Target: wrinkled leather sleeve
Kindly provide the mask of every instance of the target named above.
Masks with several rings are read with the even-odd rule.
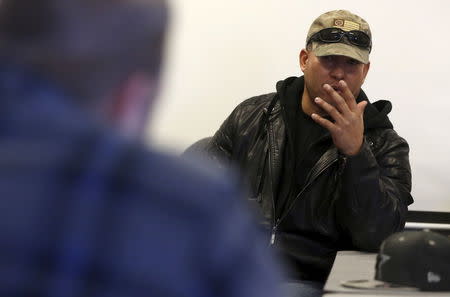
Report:
[[[239,160],[234,160],[233,157],[239,157],[243,158],[247,157],[248,144],[253,143],[258,135],[260,123],[264,113],[265,108],[270,102],[275,94],[271,93],[250,98],[244,101],[237,106],[222,124],[210,141],[206,151],[210,157],[225,165],[229,165],[233,160],[240,164]]]
[[[216,161],[221,164],[229,164],[231,160],[231,156],[233,148],[234,131],[235,127],[236,116],[239,112],[237,107],[227,118],[213,136],[208,145],[207,150],[208,156]]]
[[[373,132],[366,137],[359,155],[345,158],[343,163],[342,180],[342,194],[336,203],[336,212],[337,220],[343,230],[348,233],[354,246],[359,249],[373,252],[378,250],[380,244],[387,236],[404,228],[408,205],[414,202],[410,194],[411,188],[411,172],[409,160],[409,147],[406,141],[402,138],[392,129],[388,129]]]

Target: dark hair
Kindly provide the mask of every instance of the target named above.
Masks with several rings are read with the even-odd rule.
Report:
[[[3,0],[0,4],[0,55],[29,66],[57,80],[79,97],[89,101],[93,98],[100,98],[133,72],[140,71],[158,76],[163,50],[164,38],[167,20],[167,8],[164,0],[44,0],[38,1],[16,0]]]

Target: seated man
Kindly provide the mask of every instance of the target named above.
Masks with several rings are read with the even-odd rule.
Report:
[[[249,187],[251,200],[259,205],[266,225],[270,232],[267,239],[285,261],[291,280],[317,289],[318,294],[330,271],[337,249],[354,249],[366,251],[376,251],[385,237],[404,228],[407,206],[412,203],[410,166],[408,157],[409,149],[407,142],[397,135],[387,115],[391,109],[391,102],[379,101],[371,103],[361,87],[369,70],[369,56],[372,46],[371,32],[368,23],[360,17],[344,10],[323,13],[311,25],[306,40],[306,48],[301,50],[299,57],[300,67],[305,76],[290,77],[277,83],[276,92],[251,98],[238,105],[209,142],[207,152],[221,161],[239,167]]]
[[[0,150],[0,295],[56,297],[81,296],[209,296],[270,297],[277,296],[276,275],[267,251],[232,182],[225,174],[147,149],[138,139],[143,129],[148,108],[156,94],[167,16],[165,0],[43,0],[39,1],[3,0],[0,4]]]

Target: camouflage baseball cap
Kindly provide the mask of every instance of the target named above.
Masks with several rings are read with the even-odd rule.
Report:
[[[370,39],[372,39],[369,24],[364,19],[346,10],[333,10],[325,13],[319,16],[312,24],[309,30],[306,41],[307,43],[314,34],[326,28],[337,28],[347,32],[349,31],[356,30],[361,31],[368,35]],[[312,44],[312,51],[316,56],[341,55],[349,57],[359,61],[365,64],[369,63],[369,57],[370,49],[357,46],[349,42],[345,36],[340,42],[332,43],[328,43],[313,41]]]

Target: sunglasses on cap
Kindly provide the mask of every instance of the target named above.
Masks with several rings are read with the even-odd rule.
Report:
[[[311,36],[307,43],[308,45],[312,41],[317,41],[327,43],[336,43],[341,42],[342,38],[346,36],[348,41],[352,44],[369,50],[370,53],[372,45],[370,37],[365,33],[359,30],[345,31],[338,28],[327,28],[319,31]]]

